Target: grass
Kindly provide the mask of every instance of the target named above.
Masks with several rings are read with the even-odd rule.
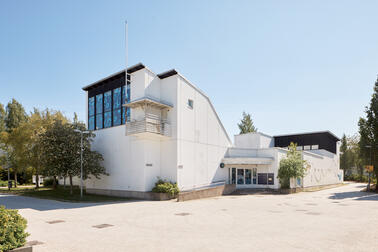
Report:
[[[68,186],[64,190],[63,186],[58,186],[55,190],[51,187],[42,187],[38,189],[29,187],[29,188],[21,187],[15,188],[11,188],[10,192],[7,188],[0,188],[0,193],[13,194],[23,196],[33,197],[45,199],[49,199],[67,202],[107,202],[122,201],[126,201],[130,199],[124,198],[101,195],[86,194],[84,189],[83,199],[80,198],[80,191],[79,187],[74,187],[72,196],[70,193],[70,190]]]

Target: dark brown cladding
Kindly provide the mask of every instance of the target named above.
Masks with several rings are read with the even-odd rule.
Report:
[[[314,145],[319,145],[318,149],[323,149],[336,154],[337,142],[341,140],[327,130],[323,132],[317,132],[300,134],[286,135],[278,136],[274,136],[275,147],[288,147],[291,142],[295,143],[299,146]]]
[[[163,79],[177,74],[178,72],[174,69],[168,71],[157,75],[160,79]]]
[[[120,83],[123,79],[123,86],[124,84],[125,76],[125,72],[124,70],[119,72],[101,80],[94,83],[83,88],[83,90],[88,91],[90,92],[88,93],[94,93],[90,91],[93,90],[97,90],[104,89],[99,87],[107,85],[106,89],[112,89],[117,87],[121,85]],[[130,74],[137,71],[142,69],[146,67],[142,64],[140,63],[138,64],[133,66],[129,68],[128,69],[128,74]],[[128,80],[130,80],[129,77],[128,75]],[[98,92],[93,92],[96,93]]]

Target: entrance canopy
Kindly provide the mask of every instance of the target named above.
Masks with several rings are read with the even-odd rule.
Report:
[[[273,158],[267,158],[269,157],[264,158],[260,157],[230,157],[226,158],[223,158],[222,162],[226,165],[265,165],[272,164],[274,160]]]

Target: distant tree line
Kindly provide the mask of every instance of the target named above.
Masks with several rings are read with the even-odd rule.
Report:
[[[363,176],[363,170],[365,165],[374,165],[374,170],[375,178],[378,178],[378,78],[374,85],[373,93],[369,105],[365,109],[365,116],[360,118],[358,123],[359,129],[358,134],[348,137],[344,134],[341,140],[340,153],[341,151],[340,160],[340,166],[346,174],[349,174],[356,170],[357,170],[361,180]],[[378,186],[376,186],[376,190],[378,190]]]
[[[52,178],[55,187],[59,178],[68,178],[70,182],[71,194],[73,185],[72,178],[80,175],[80,152],[81,134],[74,130],[85,130],[86,128],[84,123],[78,121],[76,113],[72,122],[67,118],[61,112],[47,109],[43,110],[34,109],[31,113],[27,114],[21,104],[13,98],[5,108],[0,102],[0,170],[10,166],[15,182],[15,186],[17,186],[17,174],[23,172],[27,169],[31,170],[33,175],[36,175],[36,187],[39,188],[39,175]],[[98,178],[102,175],[106,175],[105,169],[102,164],[103,158],[100,153],[91,150],[91,144],[95,136],[93,133],[83,134],[83,178],[86,179],[92,176]]]

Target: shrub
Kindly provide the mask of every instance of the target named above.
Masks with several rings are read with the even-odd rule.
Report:
[[[177,185],[177,183],[174,183],[166,181],[160,178],[159,178],[157,182],[156,181],[155,186],[152,190],[152,192],[163,193],[168,193],[172,195],[173,196],[179,193],[179,189]]]
[[[54,180],[53,178],[45,178],[43,181],[43,186],[47,187],[52,186],[53,186]]]
[[[28,222],[19,214],[17,210],[7,209],[6,210],[4,206],[0,206],[0,251],[5,251],[24,246],[26,242],[26,238],[29,234],[25,232],[26,227]]]
[[[4,181],[0,180],[0,187],[7,187],[8,185],[8,181]]]

